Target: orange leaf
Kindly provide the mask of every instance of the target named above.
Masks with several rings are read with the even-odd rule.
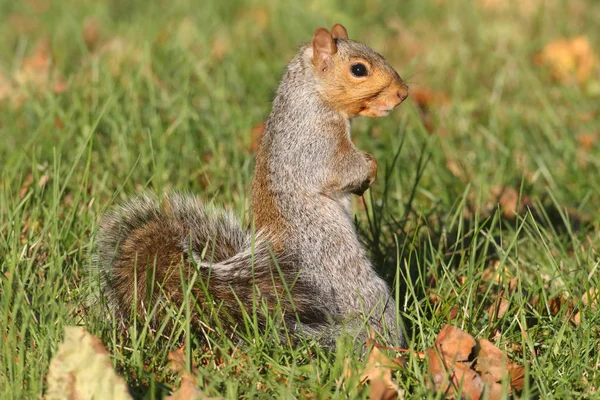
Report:
[[[398,366],[394,362],[389,359],[377,346],[373,346],[370,353],[364,370],[361,376],[361,382],[363,383],[370,382],[370,399],[396,399],[398,394],[399,388],[396,383],[392,380],[392,371],[390,367]]]
[[[435,340],[435,344],[444,358],[448,360],[459,361],[467,361],[472,350],[476,343],[474,338],[463,330],[451,325],[445,325],[440,332]]]

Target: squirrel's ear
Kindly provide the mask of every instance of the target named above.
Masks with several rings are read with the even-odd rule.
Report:
[[[324,70],[326,69],[326,63],[330,57],[337,52],[337,47],[334,40],[332,36],[328,30],[324,28],[318,28],[315,32],[313,36],[312,42],[313,52],[313,64]]]
[[[331,31],[332,37],[335,39],[348,39],[348,33],[346,29],[343,25],[339,24],[335,24],[332,28]]]

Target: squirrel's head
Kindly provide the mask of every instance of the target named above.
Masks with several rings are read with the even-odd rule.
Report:
[[[320,28],[315,31],[312,41],[312,46],[307,49],[310,54],[315,74],[319,82],[319,91],[323,100],[336,109],[350,118],[359,115],[373,117],[383,117],[408,97],[408,88],[399,75],[387,62],[382,56],[363,44],[350,40],[346,29],[341,24],[335,24],[330,32],[324,28]]]

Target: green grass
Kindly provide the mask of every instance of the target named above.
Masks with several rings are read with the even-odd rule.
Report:
[[[44,377],[67,325],[83,325],[102,340],[137,398],[165,396],[178,383],[167,367],[167,354],[180,343],[153,337],[147,329],[133,328],[121,335],[100,306],[90,306],[86,270],[99,217],[110,207],[145,188],[156,192],[177,187],[226,206],[247,221],[253,154],[250,148],[250,130],[265,119],[284,64],[317,27],[343,23],[353,37],[383,53],[409,83],[414,96],[389,117],[378,120],[358,119],[354,125],[355,143],[379,159],[380,175],[364,204],[355,202],[360,233],[382,275],[392,283],[396,275],[399,307],[409,328],[410,348],[420,352],[430,346],[454,307],[458,312],[452,322],[478,338],[488,338],[526,369],[527,383],[522,397],[593,398],[600,381],[600,312],[580,300],[587,289],[598,288],[600,204],[600,101],[598,69],[584,84],[554,82],[547,69],[534,64],[534,57],[549,41],[583,35],[594,45],[600,44],[600,3],[593,0],[547,2],[529,13],[514,5],[503,9],[483,7],[484,1],[314,1],[290,6],[276,1],[162,2],[62,1],[33,0],[26,2],[0,1],[0,386],[1,398],[38,398],[44,391]],[[273,342],[273,336],[255,336],[243,344],[215,334],[210,339],[211,353],[188,336],[202,387],[208,395],[230,398],[273,397],[368,398],[368,390],[359,391],[358,375],[342,384],[345,358],[357,370],[365,363],[358,350],[344,344],[332,355],[309,343],[294,349]],[[426,386],[426,366],[413,355],[394,377],[412,398],[436,397]],[[486,310],[508,283],[495,284],[486,273],[494,263],[518,280],[518,289],[509,293],[509,312],[494,321]],[[494,190],[503,186],[515,188],[531,207],[516,215],[504,215]],[[52,54],[49,71],[23,67],[45,37]],[[426,87],[439,94],[425,112],[414,103],[415,92]],[[94,50],[89,50],[81,30],[92,19],[101,31]],[[545,301],[560,295],[571,300],[555,314]],[[587,151],[578,138],[584,134],[597,136]],[[569,321],[576,310],[582,310],[580,325]],[[184,313],[176,328],[184,331],[188,322]],[[434,292],[442,301],[436,305],[428,299]],[[53,90],[62,79],[67,89]]]

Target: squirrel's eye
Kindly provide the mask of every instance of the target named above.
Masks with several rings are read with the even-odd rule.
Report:
[[[360,63],[356,63],[352,65],[350,69],[352,74],[356,77],[362,77],[367,76],[368,73],[367,68],[364,64]]]

